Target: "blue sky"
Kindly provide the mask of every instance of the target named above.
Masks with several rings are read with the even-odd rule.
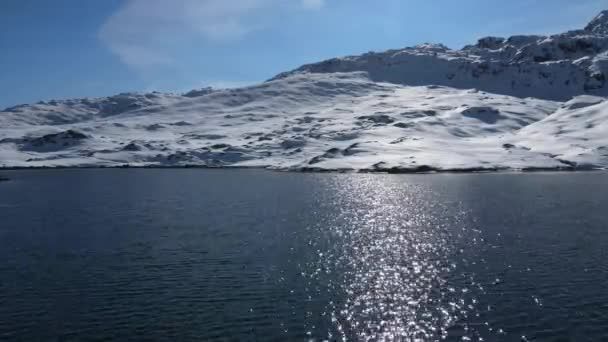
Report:
[[[303,64],[337,56],[409,46],[425,42],[441,42],[453,48],[459,48],[483,36],[494,35],[504,36],[527,33],[548,34],[582,27],[602,9],[608,9],[608,0],[308,0],[1,0],[0,5],[0,107],[46,99],[109,95],[126,91],[184,91],[205,86],[230,87],[254,83]]]

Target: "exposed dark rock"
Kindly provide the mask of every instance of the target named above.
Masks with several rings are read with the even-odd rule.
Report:
[[[403,128],[405,128],[403,129],[413,127],[414,125],[410,123],[406,123],[400,122],[393,125],[396,127]]]
[[[83,140],[88,138],[88,136],[76,130],[71,129],[66,131],[53,134],[48,134],[41,137],[29,140],[29,142],[32,146],[39,147],[50,144],[61,144],[65,146],[69,145],[78,141]]]
[[[391,117],[385,114],[375,114],[373,115],[361,116],[356,119],[367,121],[369,121],[378,124],[390,124],[396,121]]]
[[[192,97],[190,98],[197,97],[207,95],[213,92],[215,90],[214,89],[210,87],[205,87],[207,88],[195,89],[183,94],[183,96],[188,97]]]
[[[209,147],[212,149],[222,149],[229,148],[230,146],[230,145],[222,143],[219,144],[215,144]]]
[[[142,149],[143,148],[134,142],[132,142],[122,148],[124,149],[122,150],[127,151],[133,151],[131,152],[141,151]]]
[[[322,155],[314,157],[308,162],[309,165],[313,165],[321,162],[327,159],[335,158],[337,156],[342,154],[341,150],[337,148],[332,148],[328,150]]]
[[[586,31],[589,31],[598,34],[608,34],[608,11],[603,11],[595,17],[585,28]]]
[[[358,149],[360,145],[359,143],[353,143],[345,149],[344,150],[342,153],[346,156],[350,156],[356,154],[360,152],[360,150]]]
[[[281,147],[285,149],[289,149],[298,148],[302,147],[306,145],[306,141],[302,139],[287,139],[281,142]]]
[[[481,121],[487,124],[495,124],[498,120],[502,118],[500,111],[490,107],[470,107],[461,112],[462,116],[476,119]]]
[[[499,37],[495,37],[489,36],[491,37],[485,37],[478,40],[477,47],[485,49],[488,49],[493,50],[501,48],[505,41],[505,38]]]

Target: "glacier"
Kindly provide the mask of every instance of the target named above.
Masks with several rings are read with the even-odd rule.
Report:
[[[0,168],[79,167],[259,167],[280,170],[398,172],[534,170],[581,170],[604,169],[608,167],[608,87],[608,12],[602,12],[583,29],[549,36],[486,37],[460,50],[453,50],[439,44],[425,44],[414,47],[332,59],[285,72],[257,85],[233,89],[196,89],[184,94],[158,93],[124,93],[109,97],[43,101],[33,104],[13,106],[0,111]]]

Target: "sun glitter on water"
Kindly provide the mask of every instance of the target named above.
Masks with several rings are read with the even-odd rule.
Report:
[[[458,210],[433,200],[433,193],[421,186],[405,184],[394,185],[395,177],[357,177],[346,179],[332,179],[331,187],[336,188],[335,205],[342,208],[342,212],[331,221],[315,227],[320,235],[332,240],[331,247],[318,253],[318,271],[322,269],[330,275],[329,287],[344,294],[342,303],[331,302],[328,306],[334,331],[329,332],[329,339],[373,341],[418,340],[437,340],[446,338],[450,329],[465,340],[476,334],[461,320],[476,312],[476,292],[483,290],[470,276],[458,273],[458,260],[462,258],[461,240],[468,239],[476,232],[465,225],[466,211]]]

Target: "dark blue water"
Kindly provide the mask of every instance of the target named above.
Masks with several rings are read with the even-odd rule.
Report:
[[[105,341],[313,340],[460,341],[608,341],[608,173],[437,175],[296,174],[248,170],[120,170],[4,171],[12,180],[0,184],[0,341]]]

